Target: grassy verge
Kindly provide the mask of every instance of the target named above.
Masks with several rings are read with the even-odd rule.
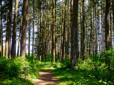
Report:
[[[55,68],[57,69],[53,70],[53,74],[59,79],[59,81],[58,85],[114,85],[114,75],[113,77],[114,68],[112,64],[113,60],[111,63],[111,67],[110,71],[106,68],[109,66],[106,66],[104,61],[103,59],[96,56],[96,57],[86,59],[86,63],[83,63],[83,62],[80,58],[78,62],[79,63],[77,71],[76,69],[73,69],[69,68],[69,64],[67,62],[65,66],[64,61],[63,64],[61,62],[61,67],[59,68]]]
[[[0,81],[0,85],[33,85],[33,83],[29,80],[22,78],[15,78],[11,79],[7,79]]]

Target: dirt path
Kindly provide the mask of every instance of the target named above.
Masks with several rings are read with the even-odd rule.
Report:
[[[50,70],[47,71],[39,72],[40,79],[38,80],[37,81],[34,85],[57,85],[57,81],[58,79],[54,76],[52,75],[52,71]]]

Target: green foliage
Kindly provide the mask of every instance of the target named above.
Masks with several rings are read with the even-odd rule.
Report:
[[[13,78],[12,80],[6,79],[2,81],[0,81],[0,85],[32,85],[31,81],[29,80],[24,79],[20,78]]]
[[[23,57],[19,57],[17,58],[13,59],[15,60],[11,60],[11,61],[5,58],[0,58],[0,78],[4,79],[9,78],[18,77],[22,74],[24,74],[28,72],[29,68],[29,63],[22,58]]]
[[[66,69],[71,67],[71,63],[70,60],[65,60],[61,62],[61,68]]]
[[[43,62],[39,61],[37,56],[34,56],[34,58],[32,61],[32,56],[27,56],[27,54],[25,59],[21,58],[23,57],[18,57],[12,60],[11,60],[4,58],[0,58],[0,85],[32,85],[31,81],[24,79],[25,77],[29,79],[30,78],[31,80],[31,78],[35,79],[39,78],[39,71],[45,70],[54,69],[53,74],[59,78],[59,85],[113,85],[114,81],[114,77],[112,75],[114,71],[114,51],[113,53],[114,49],[113,51],[112,49],[108,51],[104,51],[100,57],[98,55],[87,57],[88,55],[86,57],[86,62],[84,63],[82,59],[79,58],[78,61],[78,69],[71,69],[70,67],[71,65],[70,60],[65,60],[60,63],[58,62],[52,63],[54,62],[50,62],[51,60],[51,54],[49,53],[47,53],[48,57],[47,58],[47,63],[43,58]],[[106,54],[109,58],[111,63],[110,64],[110,71],[106,68],[109,66],[105,65],[105,58]]]
[[[59,78],[59,82],[58,85],[112,85],[114,84],[114,80],[113,73],[114,72],[113,67],[114,67],[113,64],[114,66],[113,61],[114,63],[113,58],[114,57],[113,54],[114,53],[113,50],[108,50],[110,51],[104,51],[101,56],[103,57],[96,56],[98,55],[87,57],[86,58],[86,62],[84,63],[82,59],[79,58],[78,63],[78,69],[65,68],[70,65],[67,60],[66,62],[64,61],[62,62],[60,66],[61,66],[61,67],[54,70],[53,73],[53,74]],[[103,55],[106,55],[107,53],[110,58],[111,66],[110,70],[111,68],[110,72],[107,68],[109,66],[105,65],[105,57],[104,59]]]
[[[110,62],[110,69],[114,71],[114,47],[111,47],[110,50],[106,51],[106,50],[102,52],[101,57],[105,59],[105,56],[107,56],[107,60],[111,61]]]

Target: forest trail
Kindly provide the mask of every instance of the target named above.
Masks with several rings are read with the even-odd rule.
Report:
[[[49,70],[45,71],[39,72],[40,79],[38,79],[34,85],[57,85],[58,80],[54,75],[53,77],[52,70]]]

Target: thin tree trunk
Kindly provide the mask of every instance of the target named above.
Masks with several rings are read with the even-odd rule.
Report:
[[[21,17],[20,27],[19,38],[18,43],[17,56],[20,56],[20,53],[19,48],[21,51],[20,47],[21,48],[20,44],[21,42],[21,37],[22,27],[22,23],[23,17]]]
[[[55,18],[55,5],[54,7],[55,3],[54,5],[55,1],[56,0],[52,0],[52,16],[53,26],[52,30],[53,28],[52,33],[52,54],[53,62],[55,62],[55,28],[56,30],[55,25],[56,25]]]
[[[17,24],[17,17],[18,5],[18,0],[15,0],[15,9],[14,20],[13,29],[13,33],[12,44],[12,48],[11,52],[12,54],[11,55],[13,59],[15,55],[16,57],[16,36]]]
[[[83,8],[82,5],[82,1],[81,3],[80,11],[81,21],[80,19],[81,23],[80,22],[81,26],[81,57],[83,60],[83,30],[82,19],[83,21],[82,16],[83,16],[82,13]]]
[[[40,40],[39,42],[40,35],[39,37],[40,31],[39,24],[40,20],[39,19],[40,19],[38,15],[38,28],[37,31],[38,29],[37,40],[37,55],[40,60],[39,55],[40,57],[39,53],[40,54],[39,50],[40,48],[39,47],[40,43],[39,45]]]
[[[93,24],[92,19],[92,8],[91,10],[90,17],[91,15],[90,22],[91,20],[90,28],[91,26],[90,33],[90,42],[89,46],[90,44],[89,49],[90,47],[89,51],[89,55],[92,54],[93,54],[92,51],[93,47],[92,49],[93,43],[93,26],[92,22]]]
[[[0,10],[0,20],[1,20],[0,23],[0,58],[2,55],[1,56],[2,52],[2,13]],[[0,9],[1,10],[2,4],[2,0],[0,3]]]
[[[84,62],[85,62],[85,42],[86,44],[85,39],[85,0],[83,0],[82,6],[83,16],[83,20],[82,24],[83,28],[83,49],[82,53]]]
[[[49,38],[50,48],[50,55],[51,53],[52,49],[52,45],[51,42],[52,44],[51,39],[52,39],[51,36],[52,38],[51,33],[52,35],[51,30],[51,23],[49,26],[49,32],[50,40]]]
[[[97,19],[96,6],[96,1],[95,4],[95,44],[94,42],[95,48],[95,54],[97,54]]]
[[[29,23],[29,37],[28,48],[28,54],[30,57],[30,42],[31,30],[31,20]]]
[[[55,0],[55,52],[56,62],[57,60],[57,53],[58,55],[57,46],[57,34],[56,21],[56,6],[57,0]]]
[[[47,42],[47,38],[46,40],[47,36],[46,38],[47,34],[47,32],[46,31],[47,29],[46,24],[47,26],[47,22],[46,9],[46,0],[45,1],[45,50],[44,48],[45,52],[45,61],[46,63],[46,58],[47,54],[46,56],[47,50],[46,44]]]
[[[112,8],[113,16],[112,14],[113,18],[113,21],[112,22],[113,24],[112,35],[114,39],[114,0],[112,0]]]
[[[4,49],[3,44],[3,30],[2,19],[2,14],[1,17],[1,25],[2,31],[1,29],[2,33],[1,35],[2,39],[2,50],[1,48],[2,52],[2,55],[0,56],[5,56],[3,54],[4,52],[3,47]]]
[[[35,6],[34,2],[35,4],[35,0],[33,0],[33,34],[32,47],[32,60],[33,62],[34,54],[34,37],[35,25],[35,15],[34,13],[35,9],[34,11],[35,7],[34,4]]]
[[[68,39],[67,46],[68,44],[67,48],[68,46],[67,51],[68,52],[67,55],[68,59],[70,59],[69,50],[70,45],[69,47],[69,42],[70,30],[70,12],[69,5],[70,7],[69,2],[69,0],[68,1],[68,17],[67,21],[68,23],[67,36],[67,41]]]
[[[39,51],[40,55],[39,53],[40,56],[39,57],[41,62],[42,58],[42,52],[41,39],[41,34],[42,22],[42,3],[39,5],[41,5],[40,8],[40,29],[39,38],[40,36],[39,42],[40,40],[39,45]],[[42,43],[43,43],[43,42],[42,41]]]

